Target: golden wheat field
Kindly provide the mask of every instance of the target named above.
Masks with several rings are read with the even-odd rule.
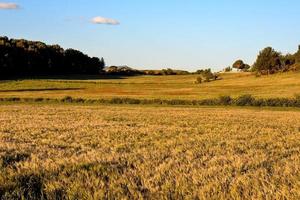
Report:
[[[0,106],[0,199],[14,199],[22,197],[26,199],[300,199],[300,111],[227,108],[194,108],[172,107],[90,106],[68,105],[50,105],[9,104]]]

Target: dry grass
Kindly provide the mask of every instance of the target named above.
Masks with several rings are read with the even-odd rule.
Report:
[[[300,111],[280,111],[228,108],[196,108],[93,106],[33,105],[1,105],[0,110],[0,195],[4,198],[14,198],[22,196],[26,199],[42,198],[53,199],[65,198],[70,199],[234,199],[300,199]]]
[[[96,99],[105,99],[117,97],[124,97],[144,99],[186,99],[191,100],[213,98],[223,95],[227,95],[235,97],[245,94],[250,94],[256,97],[266,98],[283,97],[291,98],[300,91],[300,72],[295,73],[290,73],[278,74],[270,76],[265,76],[258,78],[253,75],[247,73],[229,74],[222,74],[222,80],[199,85],[194,83],[198,75],[176,76],[144,76],[130,77],[121,79],[77,80],[66,80],[62,79],[50,80],[33,80],[11,81],[0,82],[0,97],[24,97],[62,98],[66,96],[71,96],[75,98]]]

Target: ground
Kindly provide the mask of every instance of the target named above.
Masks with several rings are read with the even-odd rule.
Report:
[[[54,102],[0,102],[0,199],[188,199],[300,199],[300,110],[296,108],[239,108],[234,106],[222,107],[213,107],[150,105],[111,105],[71,104]],[[28,80],[0,81],[0,97],[62,98],[66,96],[89,99],[108,99],[116,97],[126,97],[144,99],[182,99],[193,100],[211,98],[227,95],[234,97],[246,94],[264,98],[281,97],[293,98],[300,90],[300,73],[288,73],[257,77],[249,73],[221,74],[221,80],[200,84],[194,84],[198,75],[176,76],[147,76],[125,77],[76,77],[70,78],[62,77]]]
[[[291,72],[289,73],[278,74],[269,76],[255,77],[255,75],[248,73],[230,73],[221,75],[222,80],[200,84],[194,84],[198,76],[194,75],[162,76],[146,76],[124,77],[116,77],[106,78],[94,76],[89,78],[83,77],[68,78],[62,77],[32,80],[6,81],[0,81],[0,97],[22,97],[45,98],[63,98],[66,96],[71,96],[75,98],[96,99],[110,99],[116,97],[125,97],[143,99],[186,99],[193,100],[219,97],[221,95],[228,95],[235,97],[245,94],[250,94],[256,97],[268,98],[279,97],[284,97],[291,98],[300,93],[300,73]]]
[[[72,199],[122,199],[233,199],[300,199],[300,110],[286,109],[282,110],[227,107],[205,108],[136,106],[88,106],[52,104],[53,105],[35,104],[1,104],[0,109],[0,154],[1,160],[0,169],[0,195],[6,195],[6,199],[22,195],[26,198],[40,198],[57,199],[61,197]]]

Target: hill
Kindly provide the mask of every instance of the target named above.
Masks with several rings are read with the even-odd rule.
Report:
[[[68,96],[78,98],[101,99],[108,99],[118,97],[125,97],[143,99],[179,99],[194,100],[219,97],[221,95],[228,95],[235,97],[245,94],[250,94],[256,97],[268,98],[281,97],[285,97],[290,98],[299,93],[300,89],[300,72],[289,72],[287,73],[280,73],[272,75],[257,77],[250,73],[224,73],[220,75],[221,80],[199,84],[194,83],[199,75],[151,76],[142,76],[124,77],[112,76],[108,77],[94,76],[80,76],[73,79],[68,79],[64,77],[56,77],[52,79],[46,78],[46,79],[22,80],[0,81],[0,97],[26,97],[61,98]]]

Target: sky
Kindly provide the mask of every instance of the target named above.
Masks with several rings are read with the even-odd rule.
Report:
[[[4,1],[0,0],[0,35],[12,38],[22,38],[32,40],[42,41],[48,44],[58,44],[65,48],[72,48],[77,49],[91,56],[103,57],[108,65],[127,65],[139,69],[156,69],[167,68],[182,69],[192,71],[210,67],[215,71],[220,70],[232,64],[236,59],[243,59],[246,63],[253,64],[259,51],[265,47],[270,46],[283,53],[293,53],[297,50],[300,43],[300,0],[294,0],[10,0]]]

